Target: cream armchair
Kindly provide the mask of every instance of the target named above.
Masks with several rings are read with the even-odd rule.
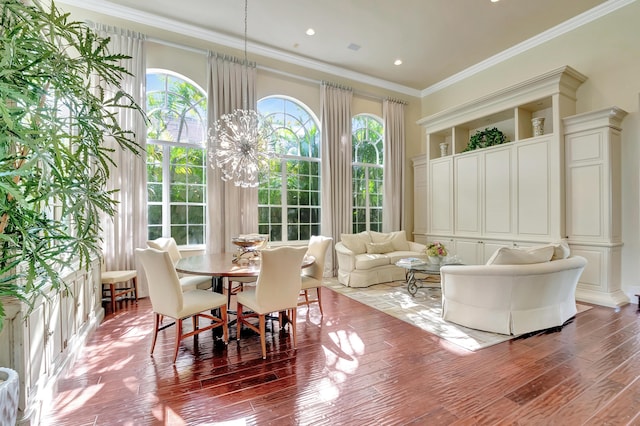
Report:
[[[443,319],[471,328],[503,334],[518,335],[563,325],[569,319],[576,315],[575,292],[579,278],[587,263],[585,258],[578,256],[530,264],[490,265],[447,265],[440,267],[442,289]]]

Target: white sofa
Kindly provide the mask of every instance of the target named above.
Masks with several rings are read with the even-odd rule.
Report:
[[[336,243],[335,247],[338,263],[338,280],[341,284],[352,287],[365,287],[380,283],[405,279],[405,269],[395,266],[396,262],[403,258],[415,257],[427,260],[424,245],[406,240],[406,231],[399,231],[388,233],[383,233],[372,231],[366,231],[356,234],[342,234],[340,242]]]
[[[585,257],[573,256],[538,263],[520,264],[454,265],[446,265],[441,268],[443,319],[471,328],[503,334],[518,335],[540,330],[561,326],[576,314],[575,290],[580,276],[587,263]]]

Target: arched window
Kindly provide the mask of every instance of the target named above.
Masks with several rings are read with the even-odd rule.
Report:
[[[360,114],[352,118],[353,197],[353,232],[355,233],[367,230],[382,232],[383,171],[383,139],[384,135],[382,119],[369,115]]]
[[[148,217],[148,238],[173,237],[179,245],[204,245],[206,198],[206,144],[207,134],[206,93],[193,82],[184,77],[169,71],[152,69],[147,71],[146,80],[147,99],[146,110],[151,122],[147,130]]]
[[[263,98],[258,103],[258,112],[269,122],[276,132],[276,151],[279,157],[271,161],[269,172],[261,174],[258,191],[259,233],[270,234],[270,241],[292,241],[307,240],[313,235],[320,235],[320,135],[318,121],[304,105],[294,99],[278,96]]]

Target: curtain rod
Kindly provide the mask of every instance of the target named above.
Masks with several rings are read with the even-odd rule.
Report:
[[[198,48],[154,37],[148,36],[147,41],[196,53],[207,55],[211,52],[210,50]],[[277,74],[309,83],[320,85],[325,81],[302,76],[301,76],[284,71],[256,64],[257,69]],[[375,100],[382,101],[386,99],[395,101],[406,105],[407,101],[398,100],[358,90],[354,90],[353,93],[358,96]]]

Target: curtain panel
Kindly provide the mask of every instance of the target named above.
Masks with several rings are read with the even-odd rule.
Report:
[[[352,90],[323,83],[321,87],[321,176],[322,198],[321,228],[323,235],[332,237],[334,242],[340,241],[341,233],[352,233],[352,144],[351,140],[352,126],[352,118],[351,105],[353,94]],[[331,276],[335,276],[337,271],[337,258],[332,246],[330,267]]]
[[[115,217],[104,217],[102,222],[104,263],[106,270],[127,270],[136,269],[135,248],[146,247],[147,233],[147,180],[145,148],[146,144],[146,124],[142,116],[136,111],[126,108],[119,108],[116,117],[121,127],[134,133],[136,142],[142,149],[139,155],[120,148],[112,137],[105,137],[105,146],[114,150],[111,156],[116,166],[111,169],[106,190],[116,190],[113,196],[117,203]],[[114,92],[120,88],[132,96],[136,103],[142,107],[146,104],[146,65],[145,36],[139,33],[101,24],[90,24],[101,37],[110,37],[109,50],[113,53],[122,53],[132,58],[121,61],[121,65],[131,74],[124,76],[119,87],[109,87],[103,82],[95,82],[109,92]],[[148,295],[148,286],[143,276],[138,279],[139,296],[143,297]]]
[[[404,103],[387,99],[383,103],[384,137],[384,162],[383,169],[384,177],[383,200],[383,232],[390,232],[404,229],[405,224],[403,213],[405,181],[405,148]]]
[[[236,248],[231,242],[232,237],[242,234],[258,232],[258,188],[244,188],[236,187],[233,182],[225,182],[219,169],[207,159],[208,163],[207,172],[207,220],[206,247],[207,253],[233,252]],[[257,109],[256,90],[256,67],[254,63],[246,64],[235,58],[210,52],[208,59],[208,117],[209,127],[223,115],[238,109]],[[210,145],[207,149],[216,149]]]

